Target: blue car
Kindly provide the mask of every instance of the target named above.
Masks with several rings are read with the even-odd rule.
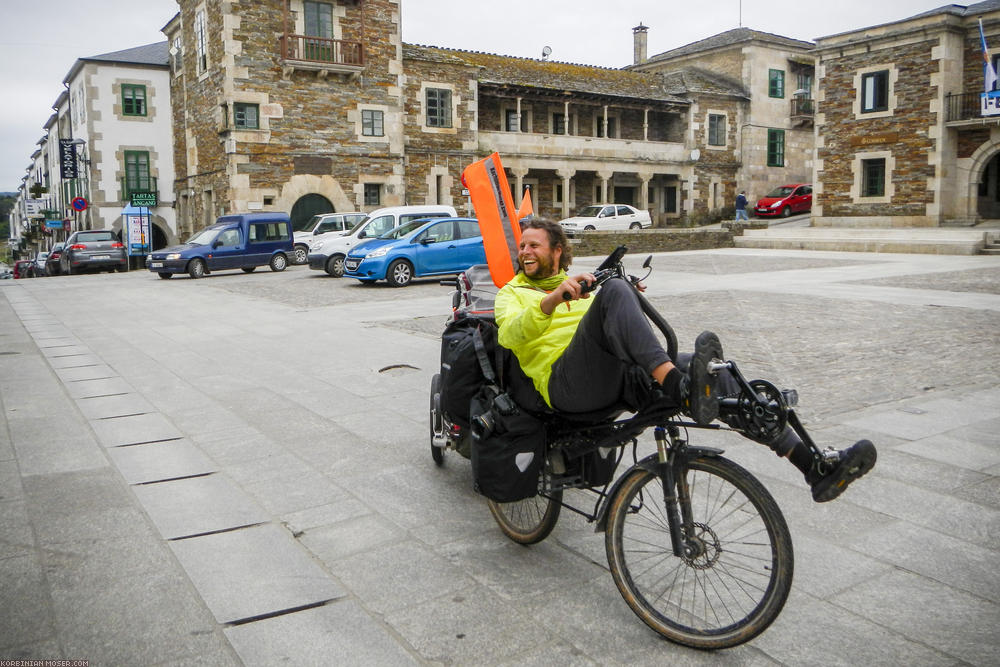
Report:
[[[384,279],[394,286],[403,287],[417,277],[459,273],[474,265],[486,263],[483,241],[477,220],[468,218],[433,218],[415,220],[400,226],[372,240],[356,245],[345,258],[345,277],[354,277],[367,284]]]

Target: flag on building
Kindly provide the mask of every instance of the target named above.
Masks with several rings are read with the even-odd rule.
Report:
[[[984,63],[984,93],[990,93],[995,89],[997,81],[997,74],[994,68],[987,46],[982,24],[981,18],[979,21],[979,27]]]

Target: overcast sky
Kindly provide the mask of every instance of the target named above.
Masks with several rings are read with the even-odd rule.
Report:
[[[545,45],[552,48],[551,60],[616,67],[632,63],[632,27],[641,23],[648,26],[648,52],[650,56],[740,26],[805,40],[900,19],[949,3],[938,0],[716,0],[710,3],[675,0],[512,0],[501,3],[481,0],[401,0],[403,36],[405,42],[537,58]],[[0,79],[3,102],[0,106],[0,192],[13,191],[19,186],[53,104],[63,88],[62,82],[76,59],[165,40],[160,30],[178,10],[176,0],[36,0],[3,3],[0,27]]]

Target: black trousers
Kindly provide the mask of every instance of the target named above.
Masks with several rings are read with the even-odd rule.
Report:
[[[651,386],[653,369],[670,359],[641,309],[633,287],[621,279],[613,279],[604,283],[594,298],[594,302],[582,319],[569,345],[553,366],[548,388],[552,406],[558,411],[574,413],[590,412],[612,407],[623,402],[629,404],[642,399],[635,396]]]

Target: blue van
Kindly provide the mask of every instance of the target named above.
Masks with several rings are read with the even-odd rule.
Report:
[[[147,257],[146,264],[150,271],[158,274],[160,278],[168,279],[178,273],[187,273],[193,278],[200,278],[213,271],[232,269],[240,269],[248,273],[260,266],[268,265],[272,271],[284,271],[294,253],[293,232],[289,217],[286,213],[254,213],[222,216],[212,225],[201,230],[188,239],[184,244],[156,250]]]

